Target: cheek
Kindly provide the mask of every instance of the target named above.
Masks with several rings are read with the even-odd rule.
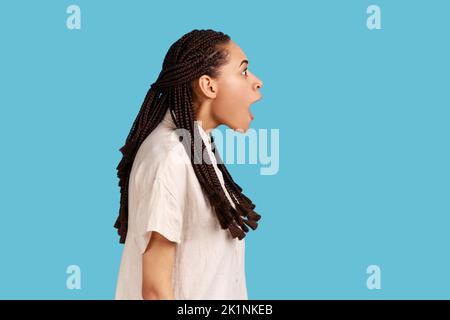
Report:
[[[231,120],[235,117],[248,113],[248,107],[250,103],[249,98],[248,90],[245,82],[235,79],[233,82],[232,80],[222,83],[220,86],[220,92],[217,97],[215,103],[217,111],[217,115],[224,119]]]
[[[218,122],[227,126],[232,129],[240,129],[247,130],[250,124],[251,120],[248,108],[249,104],[246,100],[247,95],[235,91],[231,94],[217,99],[216,103],[213,108],[214,117]]]

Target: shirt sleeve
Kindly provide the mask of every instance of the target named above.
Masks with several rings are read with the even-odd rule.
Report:
[[[169,240],[177,243],[181,243],[183,226],[185,202],[185,183],[183,183],[184,167],[182,164],[173,162],[169,157],[159,169],[152,182],[143,178],[139,191],[135,223],[135,237],[140,253],[144,253],[150,239],[152,231],[156,231]]]

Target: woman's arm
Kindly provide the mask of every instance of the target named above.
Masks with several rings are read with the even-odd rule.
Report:
[[[156,231],[152,231],[151,238],[143,255],[143,267],[142,290],[143,300],[174,300],[174,295],[172,285],[172,271],[175,255],[176,243],[169,240]]]

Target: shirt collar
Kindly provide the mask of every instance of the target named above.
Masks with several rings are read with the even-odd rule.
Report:
[[[201,137],[209,151],[213,152],[212,151],[211,142],[211,135],[205,132],[205,131],[202,127],[198,121],[196,121],[195,124],[198,127]],[[172,129],[176,129],[176,126],[173,120],[169,109],[166,113],[163,118],[162,122],[165,126]]]
[[[172,129],[176,129],[176,126],[172,118],[170,110],[168,109],[165,114],[163,118],[162,123],[167,127]]]
[[[199,122],[196,122],[197,125],[199,129],[200,135],[201,133],[202,138],[207,146],[210,147],[211,147],[211,135],[206,133],[205,131],[202,127]]]

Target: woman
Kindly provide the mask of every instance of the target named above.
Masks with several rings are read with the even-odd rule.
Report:
[[[242,192],[242,188],[235,183],[216,152],[211,133],[213,129],[222,124],[238,131],[246,132],[253,118],[249,110],[250,105],[262,97],[259,91],[263,83],[248,70],[248,61],[240,47],[225,34],[208,29],[191,31],[183,36],[170,47],[165,57],[159,77],[149,90],[124,145],[120,150],[124,156],[117,167],[121,194],[120,209],[115,226],[120,236],[120,243],[125,243],[116,290],[116,299],[248,299],[245,275],[245,243],[243,239],[250,228],[256,229],[261,216],[254,211],[255,205]]]

